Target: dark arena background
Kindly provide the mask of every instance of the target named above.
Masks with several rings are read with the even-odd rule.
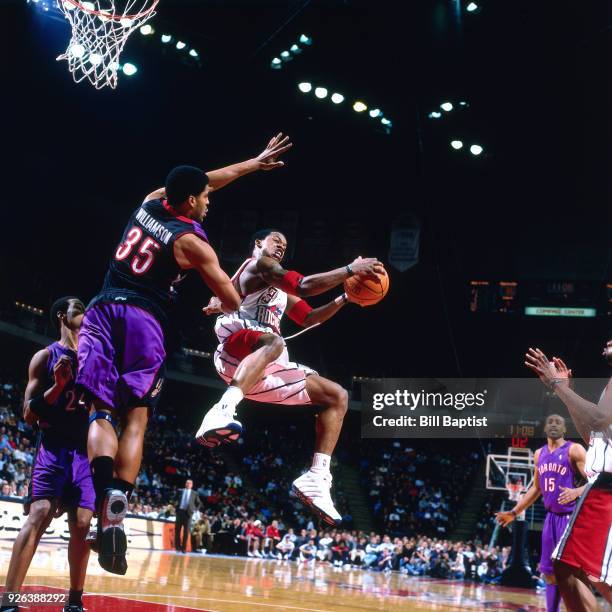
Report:
[[[192,272],[181,285],[179,311],[168,347],[167,378],[159,404],[147,428],[143,462],[126,521],[129,570],[124,577],[104,572],[92,551],[82,600],[86,610],[292,610],[297,611],[455,609],[547,610],[545,584],[538,570],[544,509],[540,500],[526,513],[524,548],[517,544],[516,530],[498,527],[493,513],[514,506],[505,491],[486,488],[486,456],[513,447],[535,450],[545,444],[542,422],[516,422],[506,437],[362,439],[362,383],[383,379],[536,378],[523,364],[529,346],[563,358],[576,377],[608,379],[610,372],[601,350],[612,337],[612,226],[610,182],[612,7],[608,2],[383,1],[349,0],[161,0],[146,35],[137,30],[126,41],[116,90],[73,81],[65,62],[55,61],[70,41],[70,28],[53,0],[4,0],[0,6],[3,158],[0,257],[0,572],[4,584],[33,469],[36,432],[23,421],[23,397],[31,355],[57,338],[48,314],[58,296],[77,295],[87,304],[98,292],[126,221],[146,194],[162,186],[170,168],[184,163],[210,170],[256,156],[279,130],[294,142],[281,169],[249,175],[211,196],[204,227],[224,269],[230,276],[250,254],[249,239],[256,229],[272,227],[283,231],[289,242],[284,267],[308,275],[346,266],[358,256],[379,258],[391,277],[385,300],[366,309],[350,303],[330,321],[288,342],[291,356],[349,391],[349,408],[332,464],[334,501],[344,523],[332,529],[289,493],[293,479],[308,469],[314,446],[315,409],[242,402],[238,413],[245,430],[238,444],[211,450],[196,443],[194,435],[204,415],[226,389],[210,358],[217,344],[213,324],[201,311],[213,294]],[[22,588],[23,593],[65,593],[69,589],[66,516],[54,520],[43,536]],[[174,550],[174,519],[186,478],[191,478],[202,502],[185,554]],[[513,561],[511,551],[531,568],[530,581],[520,586],[502,580]],[[296,536],[293,554],[280,554],[266,530],[275,520],[281,533]],[[312,562],[299,551],[312,538],[317,551]],[[308,299],[318,307],[343,290]],[[285,337],[299,328],[287,320]],[[49,609],[31,601],[23,609]],[[611,609],[598,595],[598,608]]]

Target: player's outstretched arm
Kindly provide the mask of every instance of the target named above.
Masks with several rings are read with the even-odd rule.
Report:
[[[221,301],[224,310],[231,312],[239,308],[241,300],[228,275],[221,269],[216,253],[208,243],[193,234],[185,234],[177,239],[174,244],[174,252],[175,258],[180,267],[185,270],[194,269],[198,272],[205,283]]]
[[[306,301],[294,296],[288,296],[287,309],[286,314],[296,323],[304,327],[308,327],[325,322],[335,315],[350,299],[344,293],[332,301],[318,308],[311,308]]]
[[[237,179],[245,175],[259,170],[268,171],[284,166],[284,162],[278,161],[278,157],[284,153],[293,146],[288,137],[280,133],[269,141],[268,145],[257,157],[235,164],[215,170],[206,172],[209,180],[209,186],[211,190],[217,190],[227,185]]]
[[[555,393],[565,404],[580,435],[586,443],[589,443],[591,431],[604,431],[604,426],[606,410],[602,405],[605,398],[610,393],[605,393],[599,405],[590,402],[573,391],[570,386],[571,371],[561,359],[554,357],[553,361],[549,361],[546,355],[538,348],[530,348],[525,357],[525,365],[537,374],[544,384],[555,392]],[[608,427],[612,416],[612,397],[609,398]]]
[[[287,271],[274,259],[263,255],[257,261],[256,271],[268,285],[282,289],[291,295],[295,295],[299,297],[305,297],[318,295],[336,287],[341,284],[349,277],[355,275],[366,277],[375,277],[376,273],[384,273],[384,266],[375,258],[363,258],[359,257],[350,264],[342,268],[338,268],[330,271],[307,276],[303,276],[295,271]]]
[[[69,358],[62,358],[55,364],[54,371],[55,380],[53,386],[45,390],[44,386],[47,373],[47,365],[49,354],[48,349],[43,349],[34,354],[29,365],[28,380],[24,395],[24,420],[31,425],[41,418],[48,418],[67,383],[72,379],[72,370]]]

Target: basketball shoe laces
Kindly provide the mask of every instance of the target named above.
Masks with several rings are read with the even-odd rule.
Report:
[[[331,497],[332,476],[330,472],[322,473],[318,473],[310,470],[294,481],[293,486],[298,496],[302,498],[317,510],[326,516],[326,522],[336,521],[341,521],[341,516],[337,511]]]

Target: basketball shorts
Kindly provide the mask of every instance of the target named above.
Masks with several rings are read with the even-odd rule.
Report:
[[[78,369],[76,383],[81,389],[112,407],[120,410],[136,406],[148,406],[154,408],[159,398],[163,381],[165,354],[163,331],[157,319],[149,312],[131,304],[100,303],[86,310],[79,335],[78,352]]]
[[[47,444],[43,440],[38,448],[32,474],[30,501],[36,501],[42,499],[60,499],[62,504],[69,507],[80,507],[95,511],[95,493],[87,453],[58,445]]]
[[[590,578],[612,586],[612,473],[601,473],[593,483],[588,485],[578,502],[567,527],[559,543],[553,553],[553,559],[563,562],[574,567],[581,568]]]
[[[263,378],[251,388],[244,396],[248,399],[260,402],[288,405],[307,405],[312,403],[306,389],[306,377],[317,373],[312,369],[298,363],[289,361],[286,345],[282,354],[273,362],[266,367]],[[215,352],[214,357],[215,368],[220,376],[228,385],[233,378],[240,361],[250,354],[262,334],[273,332],[250,329],[241,329],[232,332],[220,343]]]
[[[569,522],[571,514],[557,514],[553,512],[547,512],[542,532],[542,536],[541,557],[539,565],[539,571],[544,574],[549,575],[554,575],[552,558],[552,554],[556,546],[560,540]]]

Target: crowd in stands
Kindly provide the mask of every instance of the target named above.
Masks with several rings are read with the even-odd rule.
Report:
[[[231,519],[227,516],[195,513],[192,525],[192,548],[198,552],[207,552],[299,562],[312,565],[323,564],[345,569],[357,569],[381,572],[397,571],[410,576],[427,576],[441,579],[470,580],[493,584],[498,583],[508,561],[509,547],[485,547],[476,542],[454,542],[444,539],[425,537],[396,537],[335,529],[319,531],[315,528],[301,529],[297,534],[293,528],[288,528],[274,519],[267,527],[258,520]]]
[[[478,540],[466,543],[451,542],[446,537],[460,502],[460,492],[469,483],[476,457],[468,455],[464,461],[440,452],[428,454],[403,442],[362,445],[359,456],[362,479],[372,501],[374,514],[382,528],[380,532],[366,534],[351,529],[351,515],[341,486],[335,486],[334,492],[338,507],[345,518],[344,529],[318,530],[318,523],[299,501],[289,496],[290,482],[307,467],[311,449],[295,425],[264,429],[248,437],[233,450],[204,451],[194,440],[192,434],[178,427],[175,414],[170,410],[152,417],[147,435],[143,465],[130,506],[131,515],[174,521],[178,490],[187,477],[193,478],[202,503],[201,511],[195,512],[191,525],[192,550],[315,564],[330,564],[337,567],[367,569],[373,571],[398,571],[409,575],[497,582],[506,562],[508,549],[487,548]],[[0,475],[2,497],[24,498],[27,494],[35,453],[36,432],[21,420],[23,385],[3,378],[0,382]]]
[[[9,378],[3,377],[0,381],[0,492],[3,497],[9,497],[21,498],[26,496],[30,483],[35,453],[35,435],[31,428],[20,418],[23,393],[23,387]]]
[[[390,443],[386,440],[363,441],[360,450],[361,484],[368,493],[375,516],[384,531],[393,535],[405,535],[414,536],[421,534],[443,538],[451,532],[465,498],[464,494],[474,478],[475,468],[482,459],[482,454],[475,448],[468,452],[464,447],[453,452],[448,444],[445,449],[434,446],[433,442],[426,447],[418,447],[410,440],[394,441]]]

